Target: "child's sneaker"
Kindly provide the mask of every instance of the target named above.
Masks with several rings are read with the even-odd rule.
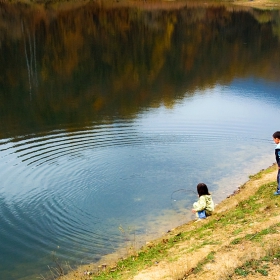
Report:
[[[280,191],[279,193],[278,191],[273,194],[275,195],[280,195]]]
[[[198,218],[201,219],[205,219],[206,218],[206,214],[205,210],[200,211],[196,212],[198,213]]]

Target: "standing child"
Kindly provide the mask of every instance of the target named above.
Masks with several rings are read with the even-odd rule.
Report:
[[[273,194],[276,195],[280,195],[280,131],[276,131],[273,135],[273,139],[276,145],[275,152],[275,156],[278,169],[277,178],[277,191]]]
[[[212,214],[214,210],[214,205],[211,194],[209,193],[207,185],[203,183],[199,183],[197,186],[197,190],[199,198],[199,200],[193,204],[193,207],[192,212],[197,214],[198,218],[202,219],[207,217],[208,216],[212,215]]]

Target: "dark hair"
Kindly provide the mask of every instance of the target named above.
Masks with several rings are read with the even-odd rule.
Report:
[[[207,185],[203,183],[199,183],[197,186],[197,190],[199,197],[203,195],[210,195],[210,193],[209,193]]]
[[[274,140],[276,138],[280,139],[280,131],[276,131],[273,135]]]

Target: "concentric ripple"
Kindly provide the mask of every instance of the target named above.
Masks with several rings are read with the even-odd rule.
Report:
[[[98,124],[93,122],[91,126],[51,131],[41,134],[20,136],[15,139],[2,139],[0,143],[0,175],[1,179],[0,196],[0,258],[0,271],[3,279],[18,279],[25,277],[35,279],[40,273],[47,273],[53,254],[62,261],[69,261],[73,266],[95,261],[131,241],[136,233],[142,243],[151,232],[162,231],[186,221],[191,217],[191,205],[196,198],[194,191],[197,183],[202,181],[208,184],[217,202],[235,189],[237,182],[244,182],[249,174],[267,166],[273,162],[273,145],[269,136],[271,131],[275,130],[274,125],[268,122],[278,113],[278,107],[258,100],[228,96],[217,92],[202,97],[183,100],[170,110],[163,107],[148,110],[138,115],[134,121],[117,120],[109,124]],[[251,115],[250,111],[258,111],[258,115]],[[15,266],[20,267],[14,271]]]

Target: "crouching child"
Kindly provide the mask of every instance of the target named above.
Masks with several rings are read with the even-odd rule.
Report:
[[[207,217],[207,216],[211,216],[214,210],[214,202],[213,202],[211,194],[209,193],[207,185],[203,183],[199,183],[197,186],[197,190],[199,198],[198,201],[193,204],[193,207],[192,212],[196,214],[199,219],[203,219]]]

